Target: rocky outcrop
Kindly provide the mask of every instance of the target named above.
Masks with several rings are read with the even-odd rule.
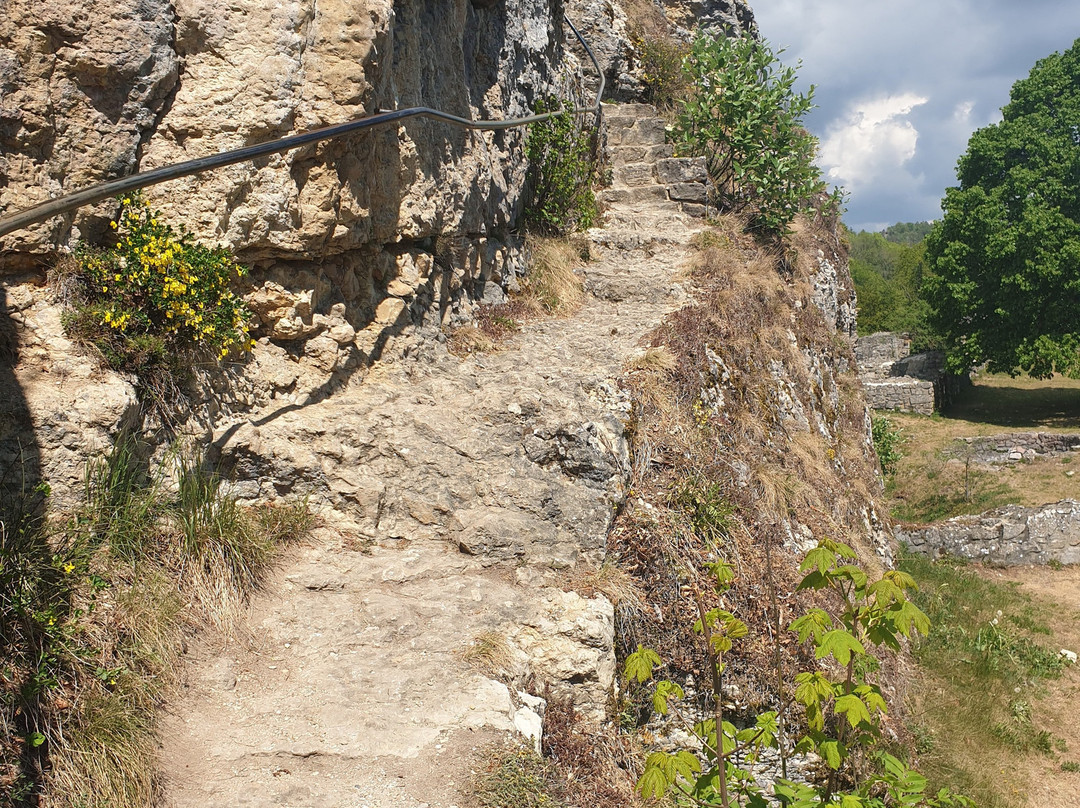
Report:
[[[51,304],[48,294],[29,279],[24,283],[0,290],[0,324],[9,325],[16,349],[0,357],[0,488],[5,496],[25,497],[42,481],[51,489],[53,504],[61,508],[70,507],[83,495],[87,459],[112,446],[118,435],[141,426],[141,411],[131,383],[116,374],[98,367],[97,362],[81,354],[64,333],[59,308]]]
[[[290,0],[270,6],[250,0],[223,6],[195,0],[151,2],[123,14],[101,4],[72,9],[56,2],[10,4],[0,26],[0,80],[5,88],[0,115],[4,158],[0,210],[10,210],[135,170],[198,157],[386,109],[425,105],[473,118],[505,118],[529,112],[537,99],[567,85],[561,55],[563,26],[542,0],[512,0],[498,7],[461,0],[436,5],[419,0],[371,0],[360,9],[343,1]],[[205,240],[222,243],[272,274],[275,261],[309,255],[346,264],[346,271],[378,261],[383,245],[447,234],[501,233],[515,224],[523,183],[522,132],[475,134],[424,120],[413,123],[299,150],[149,189],[150,200]],[[57,221],[4,240],[0,248],[10,266],[18,255],[47,252],[77,236],[99,236],[106,206]],[[317,311],[335,301],[316,299]]]
[[[0,212],[12,212],[82,188],[101,180],[130,174],[140,166],[140,150],[157,129],[179,81],[180,59],[174,46],[175,24],[170,0],[111,5],[13,0],[5,3],[0,25],[0,186]],[[29,255],[48,252],[75,236],[95,239],[103,234],[111,203],[77,213],[73,230],[71,217],[61,217],[0,240],[0,264],[30,266]]]
[[[689,29],[695,27],[714,30],[725,35],[746,31],[756,35],[757,27],[751,6],[742,0],[662,0],[662,4],[670,18],[677,24]]]
[[[899,527],[896,531],[897,538],[908,546],[909,550],[935,558],[943,556],[952,556],[1005,565],[1044,564],[1052,561],[1067,564],[1080,563],[1080,503],[1069,500],[1033,508],[1008,506],[976,516],[963,516],[925,527]]]

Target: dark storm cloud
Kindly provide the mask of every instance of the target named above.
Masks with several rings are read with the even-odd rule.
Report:
[[[973,130],[999,119],[1013,82],[1027,75],[1038,59],[1071,46],[1080,33],[1080,3],[1070,0],[806,0],[758,0],[752,3],[761,33],[774,48],[787,49],[781,58],[790,65],[801,59],[800,78],[803,88],[814,83],[816,108],[806,122],[823,143],[820,164],[832,181],[844,185],[851,193],[845,221],[856,229],[877,229],[894,222],[937,218],[945,188],[955,183],[955,166]]]

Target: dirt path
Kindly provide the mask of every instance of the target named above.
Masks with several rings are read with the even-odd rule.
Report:
[[[1074,665],[1067,668],[1061,678],[1047,682],[1044,695],[1035,701],[1033,719],[1036,726],[1045,728],[1066,744],[1066,750],[1053,755],[1031,754],[1024,760],[1029,788],[1026,804],[1032,808],[1075,808],[1080,805],[1080,772],[1063,771],[1062,763],[1071,762],[1080,764],[1080,667]],[[1021,590],[1048,605],[1043,614],[1053,632],[1052,644],[1080,653],[1080,568],[1070,567],[1056,570],[1045,567],[1021,567],[988,572],[997,580],[1018,582]]]
[[[593,234],[592,261],[584,268],[590,299],[576,316],[530,324],[498,353],[460,359],[443,354],[433,364],[386,367],[338,397],[291,412],[259,414],[230,432],[228,450],[270,479],[304,468],[338,507],[309,547],[301,548],[255,602],[247,625],[251,640],[192,652],[188,690],[164,723],[162,759],[172,806],[290,806],[294,808],[446,808],[463,803],[463,786],[493,740],[538,731],[539,707],[525,693],[487,676],[463,658],[479,637],[504,646],[512,682],[532,676],[566,686],[586,710],[601,711],[614,672],[612,607],[603,597],[585,598],[557,588],[557,568],[602,558],[605,534],[627,473],[622,422],[626,410],[615,383],[645,333],[688,297],[679,282],[689,239],[704,225],[654,195],[629,190],[609,211],[609,229]],[[645,109],[623,122],[628,132]]]

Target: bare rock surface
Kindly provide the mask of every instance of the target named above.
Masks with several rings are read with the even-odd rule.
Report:
[[[100,368],[96,359],[78,350],[64,334],[59,307],[51,303],[51,296],[32,279],[0,289],[0,335],[0,470],[0,487],[13,494],[24,493],[43,480],[51,489],[53,505],[62,508],[74,505],[82,494],[87,460],[111,447],[116,435],[139,425],[142,414],[132,385],[120,376]]]
[[[174,806],[259,805],[431,808],[461,803],[463,780],[491,740],[512,733],[535,741],[543,706],[524,686],[570,695],[587,719],[601,720],[614,675],[613,610],[608,600],[561,589],[559,569],[602,559],[613,510],[622,499],[629,471],[624,429],[629,405],[615,383],[645,333],[689,297],[681,273],[688,241],[703,224],[666,199],[611,205],[607,228],[590,233],[592,259],[582,270],[587,289],[596,291],[575,316],[531,322],[496,352],[459,358],[437,349],[430,360],[381,363],[366,376],[321,401],[264,407],[218,430],[214,441],[223,461],[233,465],[240,495],[256,499],[307,494],[323,514],[325,526],[311,545],[298,550],[252,607],[247,641],[195,650],[187,695],[173,705],[162,739],[169,798]],[[491,678],[465,659],[485,641],[499,649],[501,675]]]

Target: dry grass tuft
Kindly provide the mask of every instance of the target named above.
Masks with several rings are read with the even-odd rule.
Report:
[[[450,352],[458,356],[496,351],[502,343],[521,330],[523,323],[542,317],[566,317],[579,309],[585,298],[583,280],[576,272],[583,260],[584,242],[571,238],[529,236],[527,243],[529,262],[528,274],[519,282],[519,290],[512,294],[510,301],[502,304],[478,306],[475,312],[476,324],[457,327],[447,332],[447,345]]]
[[[663,346],[648,348],[642,353],[632,358],[629,363],[629,370],[650,371],[671,371],[677,366],[677,358],[669,349]]]
[[[496,341],[478,326],[465,325],[449,330],[447,336],[447,347],[451,354],[462,356],[474,353],[488,353],[496,348]]]
[[[591,808],[634,808],[643,804],[634,788],[643,756],[630,737],[619,733],[611,726],[594,730],[584,729],[571,701],[553,697],[549,692],[544,694],[547,701],[543,732],[543,752],[553,765],[560,794],[569,805],[587,805]]]
[[[490,630],[478,634],[461,653],[461,658],[486,676],[497,679],[505,678],[512,672],[514,660],[513,650],[506,638],[504,633],[496,630]]]
[[[522,290],[515,298],[526,310],[538,315],[566,316],[578,310],[584,301],[585,296],[582,277],[576,273],[582,262],[582,245],[578,240],[530,236],[527,242],[529,253],[529,270],[522,283]]]
[[[598,594],[605,596],[616,608],[623,607],[637,609],[645,602],[645,594],[638,580],[614,563],[606,562],[599,567],[589,568],[580,567],[575,568],[566,584],[567,589],[576,591],[586,597],[592,597]]]

